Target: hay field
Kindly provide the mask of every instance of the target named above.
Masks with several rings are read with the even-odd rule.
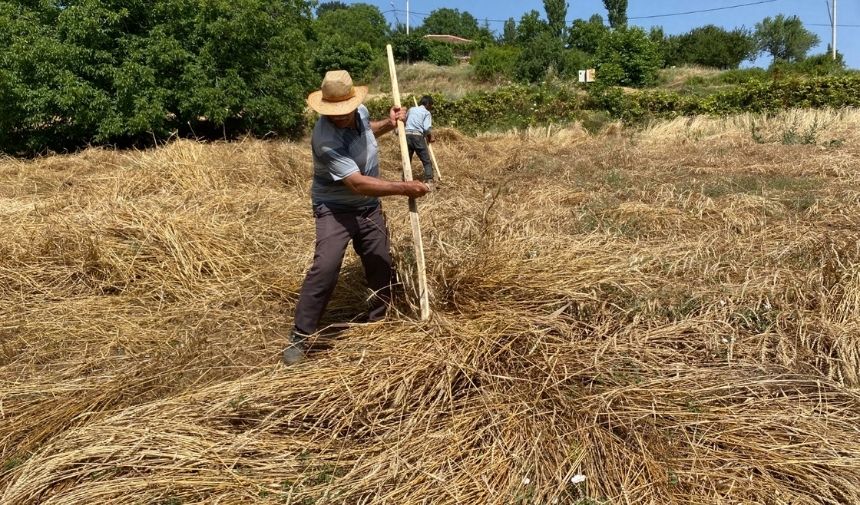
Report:
[[[386,207],[403,285],[389,320],[317,338],[310,361],[288,368],[278,363],[299,287],[313,254],[313,224],[309,209],[309,151],[306,143],[250,141],[210,145],[181,141],[145,153],[97,150],[30,161],[0,160],[0,503],[7,504],[432,504],[834,504],[860,501],[860,112],[789,112],[778,117],[678,120],[631,133],[614,126],[596,137],[575,129],[471,137],[440,131],[436,149],[445,178],[439,191],[420,201],[434,316],[426,325],[417,322],[410,272],[411,246],[405,200],[388,199]],[[326,323],[348,320],[364,308],[363,272],[350,251]],[[398,178],[397,139],[389,135],[380,141],[385,175]]]

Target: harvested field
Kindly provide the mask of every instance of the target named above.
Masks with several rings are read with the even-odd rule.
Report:
[[[311,359],[289,369],[278,362],[301,281],[312,258],[314,230],[309,208],[309,151],[307,144],[251,141],[209,145],[180,141],[145,153],[97,150],[30,161],[0,161],[0,504],[392,503],[539,504],[846,504],[860,499],[860,112],[840,111],[710,120],[682,119],[630,133],[614,125],[595,137],[579,129],[468,137],[440,130],[435,148],[445,178],[438,191],[420,202],[434,318],[426,325],[417,321],[411,274],[411,240],[404,199],[385,202],[403,286],[388,321],[317,338]],[[350,251],[326,322],[347,321],[363,309],[366,297],[360,264]],[[384,174],[398,178],[397,139],[387,135],[381,142]]]

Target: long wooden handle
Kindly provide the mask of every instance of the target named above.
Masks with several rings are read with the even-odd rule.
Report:
[[[427,286],[426,271],[423,243],[416,200],[409,197],[409,209],[418,279],[421,319],[426,321],[430,317],[429,294]],[[397,126],[403,169],[403,177],[407,182],[412,180],[411,160],[409,156],[404,123],[398,119]],[[391,82],[394,107],[401,108],[401,102],[392,47],[390,44],[386,46]]]
[[[431,143],[428,141],[426,144],[431,160],[434,170],[436,180],[442,181],[442,177]],[[417,108],[418,104],[416,98],[413,95],[413,103]]]

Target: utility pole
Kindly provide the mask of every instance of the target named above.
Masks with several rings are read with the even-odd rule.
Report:
[[[831,20],[832,32],[831,47],[831,51],[833,60],[836,60],[837,56],[836,42],[837,36],[836,4],[836,0],[832,0],[832,9],[830,4],[825,0],[825,3],[828,9],[828,14]]]
[[[833,60],[836,60],[837,56],[836,42],[837,34],[837,19],[836,4],[836,0],[833,0],[832,13],[832,40],[831,44],[832,48],[832,56]]]
[[[409,35],[410,31],[410,13],[409,0],[406,0],[406,34]]]

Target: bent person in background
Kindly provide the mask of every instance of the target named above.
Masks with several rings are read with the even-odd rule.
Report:
[[[434,179],[434,170],[430,154],[428,149],[427,142],[433,142],[432,127],[432,120],[433,100],[431,96],[426,95],[421,98],[418,106],[410,109],[405,124],[407,143],[410,161],[416,152],[422,163],[424,171],[423,181],[433,188],[435,184]]]
[[[379,197],[396,195],[416,198],[424,195],[431,189],[421,181],[387,181],[379,178],[379,167],[376,138],[394,129],[398,120],[406,120],[405,110],[392,108],[387,118],[371,122],[368,110],[362,103],[367,93],[367,87],[354,86],[348,71],[330,71],[324,77],[321,88],[308,96],[308,105],[321,115],[314,127],[311,140],[313,160],[312,204],[316,225],[316,243],[313,264],[307,274],[299,295],[289,346],[283,351],[283,361],[288,364],[296,363],[304,357],[307,337],[315,332],[336,286],[345,251],[350,240],[363,265],[368,285],[372,292],[367,321],[372,322],[384,318],[390,298],[393,272],[388,229],[383,216]]]

